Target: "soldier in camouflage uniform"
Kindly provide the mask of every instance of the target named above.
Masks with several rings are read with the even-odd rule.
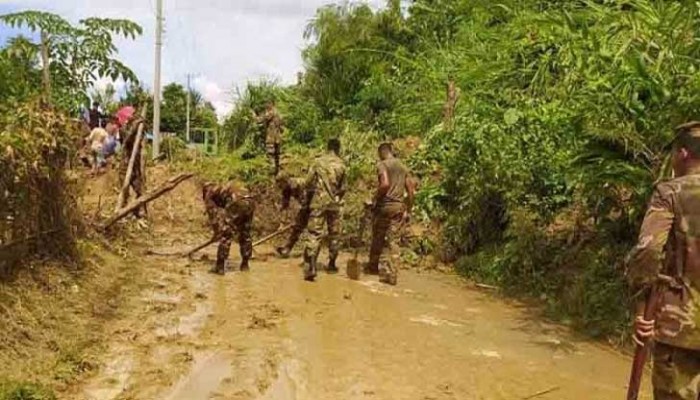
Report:
[[[273,159],[275,176],[280,172],[280,166],[281,146],[283,126],[283,122],[281,117],[275,106],[274,102],[271,101],[266,104],[266,109],[263,115],[257,120],[262,124],[265,135],[265,143],[267,154]]]
[[[394,156],[393,149],[390,143],[382,143],[378,150],[380,160],[377,165],[378,175],[378,188],[372,206],[374,211],[372,229],[372,242],[370,250],[369,262],[364,272],[370,274],[380,274],[380,282],[396,286],[398,269],[390,260],[390,256],[384,251],[385,247],[390,247],[400,227],[408,221],[414,200],[415,186],[408,169],[399,159]]]
[[[317,274],[317,261],[323,237],[324,225],[327,233],[325,238],[328,244],[329,254],[328,273],[337,273],[336,261],[338,254],[338,239],[339,219],[342,201],[345,191],[345,175],[346,169],[344,161],[340,157],[340,141],[336,139],[329,139],[326,153],[316,159],[310,171],[306,182],[306,186],[309,193],[308,203],[309,201],[310,218],[308,226],[308,238],[304,252],[304,280],[313,281]]]
[[[135,193],[137,198],[141,197],[143,193],[145,180],[141,166],[142,162],[142,146],[143,136],[138,144],[136,141],[138,127],[142,120],[140,118],[133,121],[128,127],[128,134],[123,140],[120,163],[118,171],[119,181],[119,186],[123,185],[126,176],[131,155],[135,146],[137,150],[136,156],[132,172],[131,179],[129,183],[131,188]],[[137,210],[133,213],[137,218],[140,217],[141,211],[147,212],[145,204],[142,209]],[[125,199],[125,204],[128,204],[129,192],[128,190]]]
[[[279,247],[277,249],[278,254],[284,258],[288,257],[301,235],[307,227],[311,213],[308,200],[309,196],[305,179],[299,178],[293,178],[283,174],[278,176],[277,181],[277,187],[282,191],[281,211],[288,210],[292,198],[296,200],[300,206],[300,208],[297,214],[293,228],[285,246]]]
[[[634,340],[641,345],[644,339],[654,338],[653,363],[653,373],[654,399],[659,400],[698,400],[700,396],[700,121],[680,126],[673,147],[672,162],[675,178],[658,184],[653,195],[639,235],[639,242],[630,254],[628,261],[628,279],[639,296]],[[653,284],[662,292],[659,301],[655,306],[656,318],[650,321],[644,319],[644,306]]]
[[[212,272],[225,274],[228,259],[234,233],[238,233],[238,241],[240,249],[241,258],[240,271],[249,271],[249,261],[252,255],[253,248],[252,244],[251,233],[255,204],[249,193],[243,186],[230,183],[223,185],[208,183],[203,186],[203,198],[210,224],[219,240],[216,264]]]

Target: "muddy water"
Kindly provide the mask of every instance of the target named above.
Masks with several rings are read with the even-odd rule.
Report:
[[[193,262],[165,257],[145,256],[139,258],[150,278],[143,293],[114,325],[99,373],[60,396],[65,399],[106,400],[144,399],[185,400],[225,399],[242,400],[329,400],[360,399],[389,400],[514,399],[603,400],[623,399],[630,360],[610,349],[578,339],[560,327],[543,322],[533,311],[519,305],[509,305],[487,294],[469,288],[457,278],[450,275],[402,273],[398,288],[377,284],[375,276],[352,281],[341,275],[330,276],[322,273],[316,283],[303,282],[298,259],[280,260],[271,256],[271,248],[261,248],[249,273],[232,273],[223,278],[206,273],[212,262]],[[164,250],[181,250],[207,237],[201,228],[201,210],[191,203],[176,203],[185,208],[170,214],[154,205],[156,233],[149,243]],[[194,198],[194,187],[174,195]],[[214,258],[214,248],[206,252],[210,260]],[[232,266],[237,262],[234,249]]]
[[[182,312],[165,319],[171,326],[153,318],[154,334],[144,331],[140,342],[129,352],[120,347],[117,365],[103,369],[116,385],[101,388],[97,379],[82,394],[86,399],[166,399],[170,400],[235,399],[315,400],[320,399],[577,399],[615,399],[624,397],[629,360],[609,349],[574,338],[565,329],[542,322],[527,308],[503,304],[483,292],[473,291],[453,276],[404,273],[397,288],[379,285],[372,276],[354,282],[341,275],[321,275],[316,283],[303,282],[297,260],[279,260],[263,255],[248,273],[233,273],[223,278],[206,275],[204,264],[173,266],[172,279],[179,277],[188,288],[181,297],[155,296],[164,303],[178,302]],[[176,359],[178,354],[188,354],[185,361]],[[174,332],[164,337],[156,332]]]

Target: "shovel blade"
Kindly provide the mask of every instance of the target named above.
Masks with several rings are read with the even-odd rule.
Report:
[[[353,280],[359,280],[360,278],[360,264],[357,259],[358,258],[354,258],[350,260],[349,259],[346,270],[347,274],[348,277]]]

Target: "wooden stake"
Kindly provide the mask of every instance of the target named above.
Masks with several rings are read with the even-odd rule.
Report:
[[[144,125],[143,118],[145,118],[145,106],[141,113],[142,118],[138,126],[136,138],[134,142],[125,177],[116,206],[115,212],[119,212],[123,207],[129,190],[137,153],[141,151],[141,140],[143,135]],[[140,164],[137,168],[141,168]]]

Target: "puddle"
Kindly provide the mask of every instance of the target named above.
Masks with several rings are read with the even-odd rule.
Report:
[[[427,315],[422,315],[424,316],[410,318],[411,322],[421,323],[433,326],[442,326],[461,327],[465,325],[442,319]]]
[[[198,357],[195,357],[195,363],[190,373],[178,382],[166,400],[208,400],[225,379],[231,375],[231,363],[229,358],[226,354],[220,353],[217,353]]]
[[[277,378],[270,386],[259,400],[297,400],[299,397],[299,390],[298,379],[294,378],[299,376],[299,367],[297,362],[284,362],[278,370]]]
[[[472,352],[472,355],[496,359],[502,359],[502,356],[498,352],[490,350],[478,350]]]
[[[196,334],[204,324],[210,314],[211,308],[211,304],[199,302],[195,304],[195,311],[187,315],[180,317],[177,323],[173,326],[158,327],[155,333],[158,338],[166,338],[176,336],[192,336]]]

